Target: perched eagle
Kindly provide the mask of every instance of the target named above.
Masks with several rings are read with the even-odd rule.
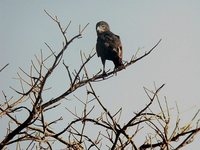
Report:
[[[97,56],[100,57],[103,65],[103,73],[105,73],[105,64],[106,60],[110,60],[114,62],[115,68],[113,69],[117,69],[124,66],[122,62],[122,45],[120,39],[120,37],[111,32],[110,29],[109,25],[105,21],[101,21],[96,24],[97,39],[96,48]]]

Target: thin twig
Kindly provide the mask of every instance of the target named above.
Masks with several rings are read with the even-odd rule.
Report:
[[[9,64],[8,62],[5,66],[0,69],[0,72],[4,70]]]

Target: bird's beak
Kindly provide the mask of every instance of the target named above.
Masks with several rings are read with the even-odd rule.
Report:
[[[97,29],[98,32],[100,33],[104,32],[104,29],[100,26],[98,26]]]

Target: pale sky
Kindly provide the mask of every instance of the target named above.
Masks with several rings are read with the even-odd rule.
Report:
[[[67,25],[69,21],[72,21],[69,31],[69,38],[78,33],[79,24],[83,26],[89,23],[83,35],[83,38],[72,43],[69,48],[69,54],[65,54],[65,62],[69,64],[72,68],[78,69],[81,63],[80,58],[80,49],[87,54],[95,47],[96,41],[96,35],[95,26],[98,21],[103,20],[108,22],[112,31],[120,36],[123,44],[124,56],[123,60],[129,60],[139,47],[141,49],[139,53],[140,55],[152,48],[161,37],[162,41],[158,46],[155,51],[147,57],[123,71],[116,76],[109,80],[94,84],[95,89],[105,105],[115,113],[121,106],[123,110],[122,122],[127,120],[131,117],[130,115],[137,111],[148,103],[148,99],[144,93],[143,86],[153,90],[155,82],[158,87],[165,82],[166,85],[159,96],[166,97],[171,108],[175,108],[177,103],[179,107],[181,118],[186,122],[190,121],[190,117],[200,108],[200,92],[199,88],[200,82],[200,58],[199,60],[200,52],[200,0],[169,0],[165,1],[159,0],[109,0],[93,1],[95,0],[73,1],[59,0],[61,1],[45,0],[41,1],[37,0],[32,1],[22,0],[15,1],[11,0],[0,0],[0,6],[0,68],[8,63],[10,64],[0,75],[0,90],[11,96],[16,94],[8,86],[18,87],[20,83],[13,79],[20,67],[28,71],[28,69],[35,54],[39,55],[41,48],[47,55],[49,52],[43,42],[49,43],[55,50],[59,50],[62,43],[62,39],[56,24],[45,14],[44,9],[50,13],[57,16],[64,25]],[[59,70],[57,75],[48,83],[52,86],[55,86],[54,91],[56,93],[62,92],[66,87],[63,83],[63,79],[66,79],[67,74],[63,78],[63,72]],[[96,56],[88,66],[89,74],[94,74],[102,68],[101,60]],[[184,149],[195,149],[199,144],[200,137],[199,134],[194,143]],[[106,69],[113,69],[113,63],[107,62]],[[53,96],[49,94],[49,98]],[[2,93],[0,97],[2,100]],[[0,133],[0,140],[2,136]]]

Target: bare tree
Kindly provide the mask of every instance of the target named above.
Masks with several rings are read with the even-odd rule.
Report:
[[[113,77],[116,73],[121,71],[124,67],[113,71],[109,71],[104,75],[101,70],[92,76],[88,74],[87,64],[92,60],[96,53],[92,52],[87,55],[81,52],[80,54],[82,63],[78,70],[71,71],[71,67],[65,64],[63,56],[72,42],[82,37],[82,35],[88,24],[83,27],[79,26],[79,33],[72,38],[68,40],[67,32],[71,22],[65,27],[63,27],[56,16],[54,17],[45,11],[48,16],[56,23],[64,39],[62,47],[59,51],[54,51],[49,44],[45,43],[50,52],[49,56],[45,57],[42,51],[40,55],[35,57],[35,61],[31,61],[30,71],[27,72],[20,68],[20,72],[17,75],[20,82],[21,90],[13,89],[19,97],[16,99],[12,97],[10,98],[3,92],[4,101],[0,106],[0,111],[1,122],[5,118],[9,118],[9,122],[7,128],[7,132],[0,144],[0,149],[6,149],[10,144],[15,144],[17,149],[21,149],[22,145],[26,149],[53,149],[58,145],[64,149],[74,150],[93,149],[109,149],[113,150],[122,149],[161,149],[179,149],[192,142],[195,136],[200,130],[200,128],[196,119],[199,111],[193,116],[189,124],[181,126],[180,121],[178,107],[177,108],[177,117],[175,121],[171,117],[172,113],[168,106],[167,101],[159,96],[159,92],[163,89],[164,84],[151,90],[145,87],[144,90],[146,94],[148,102],[144,107],[132,116],[126,124],[121,124],[119,120],[122,112],[122,107],[117,112],[112,113],[104,105],[93,87],[93,82],[100,82]],[[56,69],[63,65],[69,78],[68,88],[59,95],[47,100],[44,96],[45,91],[49,90],[46,85],[50,78],[56,71]],[[71,95],[82,87],[86,87],[86,92],[87,98],[83,99],[74,95],[75,99],[83,106],[81,112],[83,112],[78,114],[76,110],[72,110],[66,107],[66,111],[72,116],[71,120],[68,115],[63,115],[52,121],[47,120],[50,111],[59,111],[58,107]],[[129,67],[147,56],[157,47],[161,40],[159,40],[150,50],[139,57],[135,54],[129,61],[125,62],[125,68]],[[55,127],[59,127],[63,120],[68,120],[64,127],[58,131]],[[151,109],[152,105],[157,105],[160,111],[156,113]],[[92,136],[88,131],[92,128],[96,129]],[[22,113],[27,115],[24,120],[19,117]],[[98,106],[100,112],[93,114]],[[141,139],[142,143],[137,143],[135,139]],[[0,70],[2,71],[7,65]]]

